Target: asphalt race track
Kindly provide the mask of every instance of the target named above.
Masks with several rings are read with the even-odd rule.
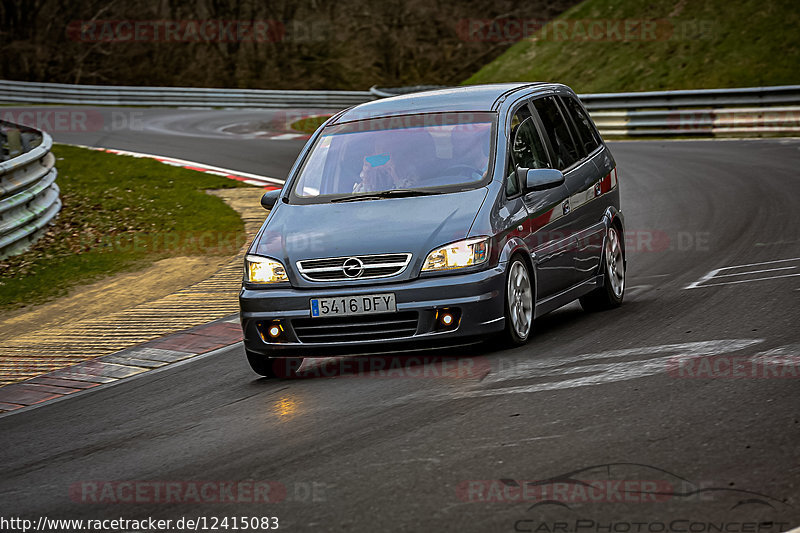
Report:
[[[262,110],[240,109],[233,110],[90,107],[54,107],[14,107],[0,108],[0,117],[44,129],[49,132],[57,142],[135,151],[184,159],[283,179],[305,141],[301,139],[272,139],[276,136],[287,136],[288,124],[310,113],[325,112],[320,110]]]
[[[628,293],[621,309],[588,315],[575,303],[538,320],[530,344],[510,351],[478,346],[418,354],[421,363],[394,372],[358,370],[358,361],[310,370],[307,378],[285,381],[260,380],[247,366],[241,345],[56,403],[0,418],[0,514],[35,518],[117,518],[278,517],[281,529],[331,531],[576,531],[602,533],[683,531],[778,532],[800,526],[800,332],[800,140],[646,141],[610,143],[618,164],[628,247]],[[247,119],[238,111],[143,110],[145,127],[137,131],[54,134],[54,140],[169,155],[283,179],[303,141],[202,134],[200,124],[212,114],[233,121]],[[131,492],[109,482],[136,482],[140,488],[158,481],[190,486],[195,482],[271,483],[270,503],[235,503],[209,498],[200,503],[183,493],[164,504],[151,494],[129,503]]]

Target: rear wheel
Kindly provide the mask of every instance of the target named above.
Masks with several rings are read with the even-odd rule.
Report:
[[[245,350],[249,364],[254,372],[262,376],[269,378],[295,378],[303,358],[299,357],[278,358],[270,357],[246,350]]]
[[[580,302],[584,310],[590,312],[608,309],[620,306],[623,300],[625,287],[625,264],[619,232],[614,225],[608,228],[604,246],[603,257],[604,285],[580,298]]]
[[[532,330],[534,307],[533,289],[529,269],[526,263],[520,257],[516,256],[511,260],[507,275],[506,292],[506,320],[505,339],[509,345],[521,345],[526,343]]]

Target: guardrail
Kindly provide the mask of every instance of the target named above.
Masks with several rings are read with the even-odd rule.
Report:
[[[299,107],[342,108],[365,102],[374,98],[368,91],[297,91],[238,89],[116,86],[80,85],[24,82],[0,80],[0,102],[11,103],[50,103],[96,105],[121,105],[180,107],[188,106],[209,107],[251,107],[274,108]]]
[[[614,136],[731,136],[757,134],[797,134],[800,130],[800,85],[770,87],[587,94],[580,94],[602,134]],[[379,98],[436,87],[426,86],[387,89],[373,87],[368,91],[298,91],[157,87],[126,87],[37,83],[0,80],[0,102],[111,105],[230,107],[293,107],[342,108]]]
[[[57,174],[54,156],[51,152],[52,140],[48,133],[0,120],[0,132],[4,138],[10,158],[0,162],[0,259],[20,253],[26,249],[45,232],[47,224],[57,215],[61,208],[58,186],[55,182]]]
[[[773,134],[797,134],[800,129],[800,85],[767,87],[620,93],[588,94],[579,95],[603,135],[630,136],[689,136],[696,135],[731,136]]]
[[[696,90],[688,90],[585,94],[579,94],[603,136],[730,136],[772,134],[796,134],[800,132],[800,85],[785,86]],[[423,88],[401,88],[391,89],[372,87],[369,92],[380,98],[413,92]]]

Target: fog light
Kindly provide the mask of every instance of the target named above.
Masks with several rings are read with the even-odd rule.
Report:
[[[277,320],[266,323],[259,322],[257,325],[258,332],[263,341],[269,343],[276,343],[285,342],[285,331],[281,321]]]
[[[458,327],[461,314],[459,308],[445,308],[441,309],[437,309],[435,318],[437,322],[436,330],[452,330]]]

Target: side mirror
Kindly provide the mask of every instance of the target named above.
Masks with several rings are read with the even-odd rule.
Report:
[[[281,189],[268,191],[264,194],[261,199],[261,203],[262,207],[268,210],[271,210],[277,202],[281,194]]]
[[[518,176],[524,181],[526,191],[541,191],[557,187],[565,183],[565,178],[560,170],[552,169],[531,169],[519,168],[517,170]]]

